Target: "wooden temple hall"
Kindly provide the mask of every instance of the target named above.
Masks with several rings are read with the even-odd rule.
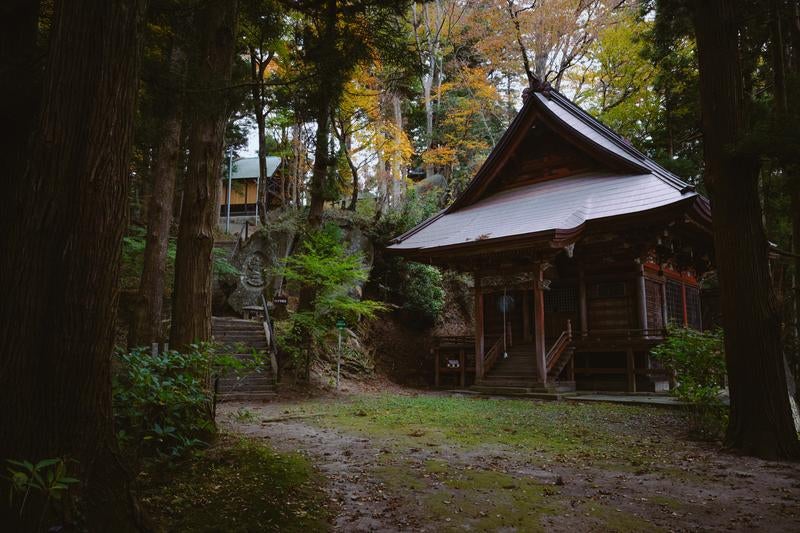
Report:
[[[524,105],[470,184],[451,206],[393,241],[388,250],[412,260],[472,273],[474,281],[474,336],[441,338],[436,353],[436,380],[453,380],[458,387],[471,384],[479,390],[536,393],[575,390],[661,391],[669,387],[669,375],[649,357],[649,350],[663,339],[668,322],[702,329],[698,278],[710,268],[713,255],[709,202],[690,185],[655,163],[549,86],[541,84],[525,92]]]

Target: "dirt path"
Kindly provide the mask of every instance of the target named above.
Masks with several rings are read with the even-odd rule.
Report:
[[[227,430],[268,440],[275,450],[307,454],[330,481],[326,489],[338,512],[334,527],[338,531],[431,531],[454,530],[495,531],[747,531],[800,531],[800,467],[720,454],[717,450],[692,444],[676,452],[669,471],[625,470],[600,464],[589,465],[580,461],[554,461],[535,450],[483,445],[469,449],[427,441],[421,433],[412,444],[388,436],[366,438],[358,434],[319,427],[311,417],[294,417],[285,413],[297,403],[274,403],[266,404],[223,404],[218,415],[221,426]],[[243,406],[254,414],[245,421],[232,415]]]
[[[284,452],[297,452],[311,457],[319,469],[330,481],[327,490],[338,512],[334,528],[339,531],[385,531],[422,530],[416,517],[406,515],[398,498],[387,490],[384,483],[373,476],[373,469],[377,458],[381,452],[370,439],[315,427],[302,419],[288,419],[283,421],[263,423],[263,421],[283,418],[286,403],[254,404],[225,403],[218,408],[218,419],[222,428],[245,435],[267,439],[274,449]],[[257,414],[257,419],[252,422],[237,421],[230,415],[243,407]]]

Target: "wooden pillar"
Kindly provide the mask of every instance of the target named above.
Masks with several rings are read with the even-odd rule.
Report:
[[[475,351],[476,381],[483,379],[484,375],[483,361],[484,353],[484,345],[483,294],[480,282],[479,274],[474,274],[474,311],[475,333]]]
[[[626,353],[627,359],[627,392],[636,392],[636,382],[635,365],[635,361],[633,349],[629,348]]]
[[[460,386],[463,387],[465,386],[466,367],[465,360],[465,355],[463,347],[459,352],[459,357],[460,379]]]
[[[646,293],[644,273],[644,268],[642,264],[638,265],[637,275],[635,279],[636,289],[636,296],[638,316],[638,327],[643,330],[647,329],[647,314]]]
[[[666,277],[662,272],[661,279],[662,283],[661,284],[662,308],[663,321],[662,319],[663,328],[666,330],[669,320],[667,301],[666,281]]]
[[[588,334],[588,318],[586,296],[586,283],[584,269],[581,267],[579,271],[579,302],[580,324],[580,328],[581,336],[584,337]]]
[[[523,342],[531,342],[530,317],[530,303],[527,290],[522,290],[522,303],[523,325]]]
[[[534,315],[534,337],[536,360],[538,377],[542,384],[546,383],[547,377],[545,342],[544,308],[543,287],[543,272],[541,264],[537,264],[535,268],[533,299]]]

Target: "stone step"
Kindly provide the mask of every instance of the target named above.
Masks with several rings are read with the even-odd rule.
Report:
[[[225,331],[213,330],[212,336],[217,340],[225,338],[239,337],[252,338],[265,337],[265,333],[263,329],[259,327],[259,329],[247,331]]]
[[[278,395],[274,392],[234,392],[232,393],[218,394],[217,401],[221,402],[230,401],[268,401],[275,398]]]
[[[497,381],[498,380],[527,380],[525,381],[537,380],[537,372],[504,372],[502,373],[491,373],[485,376],[484,375],[484,379]]]
[[[263,322],[229,317],[215,317],[212,321],[212,334],[215,341],[223,346],[222,352],[242,360],[247,360],[253,357],[253,352],[259,352],[266,359],[268,347],[263,326]],[[234,372],[220,378],[217,384],[218,396],[221,401],[230,400],[252,400],[267,399],[275,397],[276,379],[272,372],[272,368],[268,365],[265,369],[238,377]]]
[[[506,379],[504,380],[481,380],[476,383],[480,386],[503,387],[522,388],[540,391],[545,391],[548,389],[540,388],[539,383],[533,380],[518,380]]]
[[[537,366],[533,365],[504,365],[502,366],[494,366],[488,371],[490,375],[496,373],[502,373],[507,371],[516,372],[535,372]]]
[[[474,393],[486,395],[501,396],[553,401],[559,401],[571,397],[575,392],[565,392],[541,390],[532,390],[524,388],[506,387],[473,386],[469,390],[470,393]]]
[[[242,352],[230,353],[222,350],[222,354],[228,355],[244,360],[250,359],[252,356],[252,352]],[[265,350],[256,350],[256,352],[259,352],[266,357],[266,353]]]
[[[241,329],[249,329],[259,327],[263,327],[263,321],[259,320],[238,320],[238,319],[234,322],[213,322],[212,327],[216,329],[232,330]]]
[[[255,343],[266,343],[266,338],[263,334],[260,336],[238,337],[228,337],[220,338],[215,336],[214,339],[217,343],[227,344],[246,343],[244,344]]]
[[[252,330],[248,331],[223,331],[215,330],[213,333],[214,338],[219,339],[239,337],[248,338],[265,338],[265,331],[261,328]]]
[[[229,325],[223,324],[213,324],[211,329],[215,332],[236,332],[241,331],[245,332],[256,331],[263,331],[263,322],[246,321],[248,322],[241,324],[233,324]]]

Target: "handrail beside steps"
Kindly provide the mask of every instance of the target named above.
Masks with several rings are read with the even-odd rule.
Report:
[[[564,351],[572,341],[572,330],[571,321],[567,319],[566,330],[561,333],[561,334],[547,353],[545,358],[547,371],[549,372],[554,368]]]
[[[511,332],[511,323],[509,323],[504,331],[504,334],[497,339],[486,353],[483,360],[483,369],[484,375],[490,371],[490,370],[495,364],[505,344],[506,347],[511,347],[513,339]]]
[[[261,294],[261,300],[264,313],[264,320],[263,325],[265,334],[267,341],[268,351],[270,359],[270,363],[275,380],[278,381],[278,368],[276,354],[276,346],[274,340],[274,330],[270,319],[267,302],[263,294]]]

